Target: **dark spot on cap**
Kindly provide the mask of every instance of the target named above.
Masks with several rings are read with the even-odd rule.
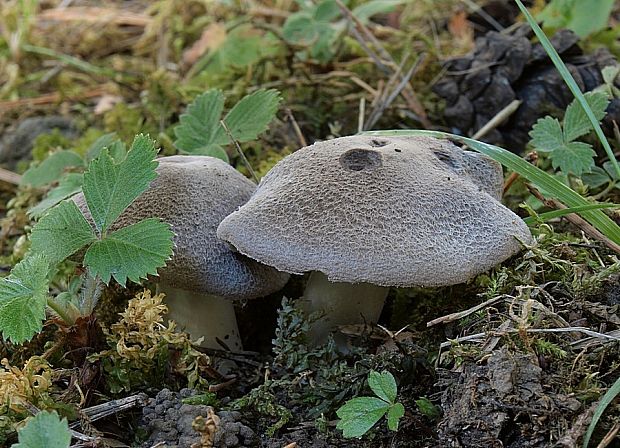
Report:
[[[351,149],[340,156],[340,164],[346,169],[353,171],[358,171],[367,170],[372,171],[382,167],[382,158],[380,153],[372,150],[362,149]]]

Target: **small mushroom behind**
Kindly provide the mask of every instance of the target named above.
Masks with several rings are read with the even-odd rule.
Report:
[[[462,283],[498,264],[520,250],[521,242],[530,243],[531,234],[523,221],[499,202],[503,179],[501,166],[485,156],[464,151],[447,141],[425,137],[391,138],[352,136],[318,143],[301,149],[281,161],[264,177],[252,199],[221,222],[217,231],[218,236],[234,245],[241,253],[282,271],[296,273],[312,271],[304,295],[309,311],[323,311],[326,317],[312,326],[311,337],[315,343],[321,343],[337,325],[377,322],[390,286],[440,286]]]
[[[133,202],[113,226],[112,230],[135,223],[149,217],[158,217],[171,224],[174,234],[174,255],[165,268],[159,270],[158,288],[166,294],[166,301],[169,307],[169,318],[175,321],[194,338],[204,337],[203,346],[210,348],[222,348],[215,338],[221,339],[231,350],[241,350],[242,346],[235,315],[232,299],[248,299],[265,296],[282,288],[288,279],[288,275],[231,250],[229,245],[216,237],[216,229],[223,218],[243,205],[251,196],[256,186],[228,164],[218,159],[205,156],[172,156],[158,159],[158,176],[144,193]],[[73,199],[92,224],[92,219],[86,205],[84,197],[81,193]]]

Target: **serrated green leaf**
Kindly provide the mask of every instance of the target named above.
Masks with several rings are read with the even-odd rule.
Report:
[[[4,339],[16,343],[20,343],[28,340],[42,328],[42,322],[45,318],[45,312],[48,289],[47,275],[48,271],[48,262],[42,255],[34,255],[24,259],[15,266],[8,277],[0,280],[0,330]]]
[[[553,168],[561,170],[564,174],[572,173],[579,177],[586,172],[590,171],[594,164],[594,157],[596,154],[590,145],[582,142],[571,142],[566,144],[561,148],[554,151],[550,154]]]
[[[586,113],[577,100],[573,100],[566,110],[563,122],[564,140],[570,142],[577,138],[587,134],[593,129]],[[609,103],[606,95],[601,92],[589,92],[584,95],[594,115],[599,121],[604,118],[606,109]]]
[[[384,371],[380,373],[372,370],[369,375],[368,382],[369,386],[374,393],[380,398],[391,404],[395,402],[397,394],[397,384],[392,374],[388,371]]]
[[[399,420],[404,416],[405,412],[404,406],[400,403],[394,403],[388,410],[387,415],[388,429],[394,431],[398,431]]]
[[[58,186],[50,190],[45,198],[40,203],[28,210],[28,214],[33,218],[38,219],[49,209],[65,199],[81,191],[83,182],[83,173],[66,173],[60,180]]]
[[[531,143],[537,151],[544,152],[549,152],[557,150],[563,147],[564,143],[562,129],[559,121],[552,117],[548,116],[537,120],[529,134],[532,139]]]
[[[575,97],[583,107],[590,121],[599,140],[612,164],[616,173],[620,178],[620,166],[610,145],[598,121],[589,106],[584,96],[572,75],[546,35],[532,16],[529,11],[520,0],[515,0],[515,2],[539,40],[554,65],[558,70],[564,81]]]
[[[86,160],[89,162],[98,157],[103,149],[113,144],[117,139],[116,133],[112,132],[112,133],[105,134],[100,137],[91,144],[87,150],[86,155]]]
[[[24,174],[20,182],[21,185],[30,185],[34,187],[40,187],[58,180],[66,169],[70,167],[83,167],[84,163],[81,157],[75,152],[67,150],[62,150],[52,154],[37,166],[29,169]]]
[[[18,431],[18,439],[19,443],[11,445],[11,448],[66,448],[70,446],[71,440],[71,435],[66,418],[61,420],[55,412],[42,411],[28,421],[25,427]]]
[[[230,111],[224,119],[224,121],[235,139],[240,142],[246,142],[256,139],[258,135],[267,129],[268,125],[274,118],[281,100],[279,92],[273,89],[267,90],[261,89],[253,93],[242,98]],[[221,140],[228,137],[220,125],[219,135]]]
[[[372,397],[358,397],[350,400],[337,410],[337,416],[341,419],[337,425],[337,429],[343,430],[343,436],[346,438],[361,437],[380,420],[390,407],[390,404],[378,398]]]
[[[112,277],[120,284],[125,286],[127,279],[137,283],[148,275],[155,275],[158,268],[165,266],[167,260],[171,257],[173,245],[172,239],[173,233],[170,229],[170,225],[155,218],[150,218],[120,229],[109,234],[103,239],[92,244],[86,253],[84,262],[95,274],[99,275],[104,283],[108,284]]]
[[[604,185],[608,184],[612,180],[609,173],[604,169],[597,166],[591,168],[590,172],[584,173],[581,177],[582,181],[590,188],[597,188]]]
[[[86,245],[96,240],[96,236],[91,226],[86,220],[74,201],[67,200],[54,207],[44,216],[40,219],[34,227],[31,234],[31,253],[36,254],[44,254],[50,263],[54,264],[63,260],[76,252]]]
[[[220,121],[224,105],[224,96],[221,90],[212,89],[198,96],[187,108],[186,112],[180,116],[180,124],[175,127],[174,132],[177,139],[174,143],[175,147],[184,153],[206,155],[217,157],[228,162],[228,158],[221,146],[228,142],[220,133]]]
[[[119,163],[115,163],[107,151],[103,150],[98,158],[92,161],[84,175],[83,193],[97,229],[100,233],[105,233],[109,227],[120,215],[141,193],[145,191],[156,176],[156,169],[158,162],[154,160],[157,151],[152,140],[145,135],[137,135],[125,159]]]

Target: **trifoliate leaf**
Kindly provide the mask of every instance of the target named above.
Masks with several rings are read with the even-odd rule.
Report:
[[[52,154],[37,166],[29,169],[24,174],[20,182],[21,185],[30,185],[34,187],[39,187],[53,182],[59,179],[67,167],[83,167],[84,163],[82,159],[77,153],[67,150],[62,150]]]
[[[221,146],[228,143],[226,136],[221,134],[221,126],[220,121],[224,105],[224,97],[222,91],[213,89],[198,96],[187,108],[186,112],[180,116],[180,124],[175,127],[174,132],[177,139],[174,143],[175,147],[184,153],[206,155],[216,157],[228,162],[228,157]]]
[[[565,141],[570,142],[581,136],[588,134],[592,129],[592,125],[583,108],[577,100],[573,100],[566,110],[563,123],[564,137]],[[589,92],[584,95],[596,119],[600,121],[604,118],[606,109],[609,103],[606,94],[599,92]]]
[[[397,384],[392,374],[388,371],[384,371],[380,373],[372,370],[369,375],[368,382],[370,388],[378,397],[389,403],[394,403],[397,395]]]
[[[86,245],[96,240],[96,236],[91,226],[86,220],[74,201],[67,200],[54,207],[44,216],[40,219],[34,227],[31,234],[31,253],[36,254],[44,254],[49,262],[54,264],[63,260],[76,252]]]
[[[4,339],[16,343],[20,343],[30,339],[42,329],[42,322],[45,318],[45,312],[48,289],[47,275],[48,271],[48,262],[42,255],[34,255],[24,259],[15,266],[8,277],[0,280],[0,330]]]
[[[246,142],[256,139],[258,135],[267,129],[268,125],[274,118],[281,99],[278,91],[273,89],[267,90],[261,89],[241,99],[230,111],[223,120],[235,139],[240,142]],[[220,126],[219,137],[222,141],[229,138],[222,127]]]
[[[125,159],[121,163],[116,163],[106,150],[102,151],[98,158],[92,161],[84,175],[83,191],[89,209],[98,231],[103,234],[109,227],[132,202],[143,192],[147,189],[151,181],[155,179],[158,162],[154,160],[157,151],[152,140],[143,135],[137,135]]]
[[[394,403],[388,410],[387,415],[388,429],[393,431],[397,431],[400,418],[404,417],[405,411],[404,406],[400,403]]]
[[[33,218],[38,219],[49,209],[63,200],[72,196],[81,191],[83,182],[83,173],[66,173],[60,180],[57,186],[49,191],[47,195],[40,203],[28,210],[28,214]]]
[[[390,407],[390,404],[378,398],[372,397],[358,397],[350,400],[337,410],[337,416],[341,419],[337,425],[337,429],[342,429],[344,438],[361,437],[380,420]]]
[[[64,417],[62,421],[55,412],[42,411],[28,421],[25,427],[18,431],[18,439],[19,443],[11,445],[11,448],[69,448],[71,441],[71,435],[67,421]]]
[[[559,168],[564,174],[572,173],[580,177],[584,173],[590,171],[594,164],[594,157],[596,154],[590,145],[582,142],[570,142],[561,148],[552,152],[550,156],[552,164],[555,169]]]
[[[532,139],[531,143],[537,151],[544,152],[549,152],[557,150],[563,147],[564,143],[562,129],[560,123],[557,119],[548,116],[538,120],[536,124],[533,127],[529,134]]]
[[[120,229],[109,234],[101,240],[92,244],[86,253],[84,262],[95,274],[99,275],[104,283],[108,284],[112,276],[120,284],[124,286],[128,279],[136,283],[149,274],[155,275],[158,268],[163,267],[172,254],[172,240],[173,234],[169,225],[155,218],[150,218]]]

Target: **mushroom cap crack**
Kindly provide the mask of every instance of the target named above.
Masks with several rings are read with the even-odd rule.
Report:
[[[531,234],[523,221],[499,202],[503,179],[501,166],[486,156],[464,151],[447,141],[424,137],[396,138],[353,136],[318,143],[301,149],[279,162],[263,179],[251,199],[237,211],[223,220],[217,231],[218,236],[234,245],[241,253],[286,272],[322,271],[332,282],[369,283],[384,286],[441,286],[464,282],[496,265],[519,251],[523,242],[531,242]]]

